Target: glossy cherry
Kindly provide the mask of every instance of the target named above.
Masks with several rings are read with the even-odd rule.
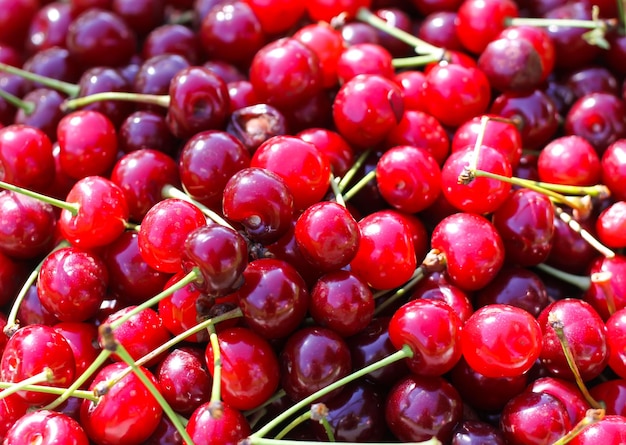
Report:
[[[196,445],[232,445],[247,437],[251,432],[249,423],[240,411],[233,408],[226,404],[223,405],[221,417],[217,418],[212,414],[211,406],[211,402],[206,402],[195,410],[191,416],[187,425],[186,430]]]
[[[89,440],[83,429],[77,421],[64,414],[48,410],[32,411],[25,415],[15,422],[15,423],[7,433],[3,443],[9,445],[35,442],[44,445],[62,442],[68,445],[89,445]]]
[[[572,135],[558,138],[553,140],[544,147],[539,156],[538,163],[538,172],[541,181],[560,184],[588,186],[596,184],[600,180],[601,172],[600,160],[598,154],[591,144],[581,137]]]

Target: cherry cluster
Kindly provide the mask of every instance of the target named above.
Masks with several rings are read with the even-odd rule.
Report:
[[[220,445],[291,445],[317,442],[530,445],[626,444],[626,15],[621,0],[296,0],[0,0],[0,383],[0,443],[128,445],[155,444]]]

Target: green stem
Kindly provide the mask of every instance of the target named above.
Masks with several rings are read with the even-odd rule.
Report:
[[[18,389],[20,390],[44,393],[48,394],[52,394],[61,395],[67,389],[60,387],[55,387],[32,384],[33,385],[24,385]],[[98,402],[99,398],[90,391],[80,390],[75,390],[72,395],[73,396],[78,398],[85,399],[89,400],[93,402]],[[0,382],[0,389],[9,389],[15,386],[17,384],[13,382]],[[5,397],[4,392],[0,392],[1,397]]]
[[[589,288],[591,284],[591,280],[589,277],[585,276],[576,275],[565,272],[543,263],[538,264],[534,267],[547,274],[576,287],[581,290],[586,292]]]
[[[408,57],[396,58],[392,59],[392,64],[394,68],[406,68],[421,67],[429,64],[438,62],[442,60],[442,56],[438,54],[434,53],[430,54]]]
[[[123,346],[118,343],[115,352],[126,364],[130,366],[135,374],[141,381],[156,400],[162,408],[186,444],[193,445],[193,441],[187,432],[178,415],[174,411],[152,382],[136,364],[133,359]]]
[[[598,422],[604,418],[605,414],[605,410],[601,409],[588,409],[586,413],[585,417],[578,422],[567,434],[563,436],[551,445],[565,445],[571,441],[589,426]]]
[[[618,17],[618,30],[621,35],[624,35],[626,32],[626,9],[624,6],[624,0],[616,0],[617,1]]]
[[[166,108],[170,105],[170,95],[158,95],[122,92],[102,92],[65,101],[61,106],[62,111],[66,112],[78,109],[91,104],[98,102],[111,100],[116,101],[127,101],[137,103],[160,106]]]
[[[270,439],[251,436],[247,439],[245,439],[239,444],[244,445],[320,445],[321,443],[317,441],[307,441],[278,439]],[[418,442],[408,442],[403,445],[442,445],[440,441],[435,437],[434,437],[429,440]],[[350,442],[341,442],[341,445],[363,445],[362,443]],[[367,445],[390,445],[386,443],[370,443]]]
[[[410,280],[382,303],[376,307],[375,311],[375,315],[378,315],[385,310],[399,299],[404,296],[417,284],[426,276],[425,272],[423,267],[419,266],[415,271],[413,275]],[[379,297],[380,295],[376,293],[375,297]]]
[[[588,231],[584,228],[573,218],[559,207],[555,206],[555,212],[560,219],[568,225],[573,231],[577,233],[590,245],[605,257],[610,259],[615,257],[616,254],[612,250],[605,246],[599,241]]]
[[[279,432],[275,437],[276,441],[282,439],[291,431],[298,426],[311,418],[311,411],[309,410],[294,419]]]
[[[350,168],[339,181],[338,187],[341,192],[343,192],[347,186],[351,181],[354,177],[358,171],[365,162],[371,153],[371,149],[365,151],[358,157],[354,163]]]
[[[153,297],[124,314],[124,315],[110,324],[111,328],[114,330],[134,316],[142,311],[155,305],[160,301],[176,292],[176,291],[181,289],[197,280],[202,275],[198,267],[194,268],[186,275],[182,279]]]
[[[597,20],[571,19],[538,18],[537,18],[513,17],[505,20],[506,26],[522,26],[545,27],[551,27],[555,26],[562,27],[568,27],[586,29],[596,29],[613,25],[613,20]]]
[[[329,440],[329,442],[336,442],[335,436],[333,430],[332,432],[332,427],[328,421],[326,417],[325,417],[320,420],[320,422],[324,428]]]
[[[602,271],[591,274],[590,278],[592,283],[599,287],[604,294],[606,302],[608,313],[611,315],[616,312],[617,309],[615,304],[616,296],[612,286],[611,285],[611,281],[613,276],[612,272],[608,271]]]
[[[335,201],[340,205],[346,208],[346,204],[341,191],[338,186],[337,178],[335,178],[332,174],[331,176],[330,185],[334,195],[335,195]]]
[[[343,199],[347,202],[366,186],[371,180],[375,179],[376,175],[376,169],[369,172],[362,178],[351,188],[343,194]]]
[[[80,205],[71,203],[54,198],[20,187],[14,185],[0,180],[0,188],[24,195],[52,205],[61,209],[69,211],[74,216],[78,213]]]
[[[24,111],[26,115],[30,115],[35,110],[35,106],[32,102],[28,102],[23,100],[16,96],[1,89],[0,90],[0,98],[2,98],[7,102],[15,107]]]
[[[220,347],[216,331],[213,325],[207,326],[210,333],[209,338],[213,356],[213,379],[210,403],[221,403],[221,385],[222,381],[221,376],[221,368],[222,370]]]
[[[357,12],[356,17],[357,19],[370,25],[377,29],[386,33],[392,36],[414,48],[416,53],[421,54],[437,54],[440,59],[443,54],[444,50],[416,37],[411,34],[396,27],[390,25],[384,20],[380,18],[366,8],[360,8]]]
[[[61,92],[65,94],[69,97],[74,97],[78,96],[80,89],[78,85],[39,75],[13,66],[2,63],[0,63],[0,71],[2,71],[19,76],[30,81],[36,82],[50,88]]]
[[[17,320],[17,315],[20,307],[23,301],[31,287],[36,281],[37,279],[45,258],[35,267],[35,268],[30,274],[23,285],[14,301],[8,316],[6,325],[3,332],[10,338],[19,328],[19,324]],[[70,245],[67,241],[62,241],[52,250],[52,252]]]
[[[59,406],[72,396],[74,396],[77,391],[95,372],[99,370],[101,365],[104,364],[112,352],[108,350],[102,350],[96,358],[84,372],[56,399],[42,409],[53,410]],[[97,401],[97,399],[92,401]]]
[[[169,185],[165,185],[162,190],[161,194],[163,198],[171,198],[183,200],[192,204],[199,208],[203,213],[207,217],[214,222],[225,227],[235,230],[231,224],[230,224],[218,214],[204,205],[195,200],[182,191],[173,186]]]
[[[33,385],[37,385],[41,383],[49,382],[53,376],[51,368],[45,368],[44,370],[36,374],[21,381],[12,383],[12,384],[1,392],[0,393],[0,400],[1,400],[17,392],[24,390],[28,386]]]
[[[408,345],[404,345],[401,349],[390,355],[346,376],[306,397],[294,405],[277,416],[271,421],[249,437],[254,437],[259,438],[264,436],[281,423],[321,397],[369,373],[391,364],[397,361],[412,357],[413,353]]]

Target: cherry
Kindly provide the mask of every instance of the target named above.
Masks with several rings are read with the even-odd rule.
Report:
[[[36,199],[10,191],[1,191],[0,196],[0,251],[14,258],[26,259],[39,257],[50,250],[54,241],[56,224],[56,217],[52,206]]]
[[[280,366],[281,386],[292,400],[297,401],[306,397],[347,375],[351,369],[351,360],[348,346],[340,336],[329,329],[318,327],[305,327],[295,332],[289,337],[280,354],[279,360]],[[330,394],[336,395],[337,391]]]
[[[563,300],[556,301],[545,308],[537,319],[541,328],[543,339],[543,344],[540,357],[544,365],[552,375],[571,380],[574,376],[568,364],[556,330],[551,324],[554,318],[559,323],[573,358],[583,380],[588,381],[598,376],[607,365],[609,354],[606,336],[606,327],[597,312],[587,303],[577,299],[568,298]]]
[[[572,426],[565,406],[556,398],[547,393],[524,392],[509,401],[502,411],[500,422],[500,427],[507,441],[514,443],[552,443],[560,438],[568,432]]]
[[[455,127],[476,116],[486,111],[490,102],[491,96],[489,81],[483,72],[476,68],[463,66],[459,64],[442,62],[426,73],[425,90],[427,105],[427,111],[444,125]]]
[[[126,153],[141,149],[150,149],[160,151],[171,155],[175,150],[177,145],[173,136],[170,132],[165,121],[164,117],[154,112],[144,111],[137,111],[127,116],[120,126],[118,133],[118,141],[120,150]]]
[[[450,381],[459,392],[464,402],[468,404],[473,408],[482,412],[489,413],[499,413],[508,401],[525,390],[527,386],[528,376],[524,374],[514,376],[500,377],[488,377],[476,371],[470,367],[465,359],[461,358],[454,367],[449,374]]]
[[[457,16],[456,29],[458,37],[464,47],[473,53],[478,54],[482,53],[485,48],[505,27],[505,21],[510,18],[517,17],[519,13],[517,5],[511,1],[500,2],[496,1],[492,1],[482,2],[474,0],[466,0],[461,3],[457,12]]]
[[[486,219],[478,215],[463,213],[457,213],[444,218],[434,229],[431,240],[432,247],[439,250],[446,256],[446,271],[452,283],[464,290],[474,291],[480,289],[489,283],[499,271],[504,261],[504,248],[502,240],[493,225]]]
[[[57,127],[57,135],[60,148],[60,160],[62,170],[72,178],[79,179],[89,176],[104,175],[112,168],[117,156],[117,138],[115,128],[109,118],[97,111],[75,111],[62,118]]]
[[[360,74],[377,75],[390,79],[394,77],[394,69],[392,65],[392,54],[383,47],[379,45],[368,43],[362,43],[352,45],[343,50],[337,62],[336,69],[339,83],[343,84]]]
[[[306,10],[310,19],[314,21],[324,21],[330,23],[331,19],[343,13],[348,17],[352,17],[355,16],[360,8],[369,8],[371,4],[371,0],[342,0],[338,1],[322,0],[315,0],[306,3]]]
[[[222,296],[233,292],[243,285],[242,275],[248,263],[248,245],[243,236],[231,228],[216,224],[196,228],[189,233],[184,243],[182,255],[182,269],[189,274],[196,267],[200,272],[195,281],[195,285],[210,296]]]
[[[410,346],[414,356],[406,362],[409,368],[414,374],[422,376],[440,376],[451,370],[461,357],[461,347],[459,339],[462,326],[462,322],[454,312],[452,308],[443,302],[431,299],[417,299],[405,304],[395,312],[389,324],[389,337],[394,346],[399,349],[406,344]]]
[[[145,216],[140,227],[138,242],[141,255],[148,265],[158,271],[169,273],[177,273],[181,267],[181,251],[188,234],[194,230],[206,224],[206,219],[202,212],[194,205],[178,199],[166,199],[152,206]]]
[[[10,125],[0,129],[0,164],[1,168],[0,179],[22,187],[43,190],[52,183],[54,176],[54,159],[52,153],[52,143],[46,134],[37,128],[23,125]]]
[[[477,307],[486,306],[490,304],[506,304],[518,307],[527,311],[537,318],[540,313],[550,302],[546,287],[538,275],[529,269],[518,267],[504,267],[492,281],[475,295],[474,302]]]
[[[18,330],[7,342],[0,363],[0,380],[17,383],[45,372],[45,377],[39,380],[49,386],[60,387],[68,387],[75,377],[75,364],[73,352],[65,338],[51,327],[42,325],[29,325]],[[18,391],[16,395],[30,405],[42,405],[55,399],[57,395],[28,391]]]
[[[204,360],[203,351],[189,347],[181,347],[170,352],[159,364],[155,374],[159,384],[159,388],[166,400],[175,411],[184,415],[189,415],[201,405],[209,401],[212,380]]]
[[[318,58],[322,73],[322,84],[326,89],[334,86],[338,83],[337,70],[337,64],[345,46],[341,33],[325,22],[319,22],[299,28],[292,36],[311,48]]]
[[[614,372],[622,378],[626,375],[626,355],[622,346],[626,338],[626,309],[622,308],[611,315],[606,322],[607,340],[609,351],[608,364]]]
[[[232,119],[232,114],[237,110],[258,104],[259,100],[254,91],[252,84],[246,80],[236,80],[227,83],[228,92],[229,92],[230,103],[231,121]]]
[[[60,333],[66,340],[71,348],[74,355],[76,370],[75,374],[77,377],[87,370],[99,354],[100,350],[97,342],[98,334],[96,326],[88,322],[62,322],[53,326],[54,330]]]
[[[27,93],[21,100],[29,106],[19,108],[14,119],[15,124],[38,128],[42,131],[53,141],[56,137],[56,129],[63,116],[60,108],[65,98],[62,94],[54,90],[45,88],[38,88]]]
[[[599,383],[590,390],[590,394],[597,400],[601,400],[606,408],[606,413],[610,415],[619,415],[624,416],[626,413],[626,406],[625,402],[626,392],[626,381],[622,379],[615,379]]]
[[[547,259],[553,244],[555,214],[551,200],[547,196],[528,189],[518,189],[509,195],[502,205],[494,212],[492,221],[502,238],[505,249],[505,254],[507,262],[525,266],[532,266],[543,262]]]
[[[427,107],[424,86],[425,75],[422,71],[412,70],[407,70],[395,74],[394,79],[400,86],[402,91],[404,94],[404,104],[405,112],[411,110],[426,111]]]
[[[119,66],[128,62],[136,50],[136,37],[133,32],[120,16],[112,12],[99,9],[91,9],[81,13],[69,24],[66,40],[66,45],[73,57],[82,65],[86,67],[99,66]]]
[[[416,267],[415,251],[411,236],[410,229],[406,222],[395,212],[381,211],[370,214],[359,221],[358,225],[361,232],[361,239],[356,255],[350,264],[351,270],[375,289],[391,289],[400,286],[410,279]]]
[[[88,436],[97,443],[140,443],[150,437],[158,426],[162,413],[161,407],[135,373],[126,373],[127,365],[121,362],[108,364],[98,372],[89,387],[90,391],[111,381],[116,381],[100,399],[97,404],[87,399],[83,401],[80,411],[80,422]],[[147,369],[138,368],[154,386],[158,384],[155,378]]]
[[[124,192],[129,209],[130,220],[141,221],[151,207],[162,199],[161,194],[162,188],[166,185],[178,186],[179,180],[178,167],[173,159],[159,151],[147,149],[140,149],[122,156],[115,164],[111,173],[111,181],[118,185]]]
[[[466,322],[461,333],[461,346],[464,358],[473,369],[488,377],[511,377],[523,374],[530,369],[542,351],[542,331],[539,324],[531,314],[524,310],[513,306],[498,304],[492,304],[478,309]]]
[[[602,174],[602,183],[608,186],[613,197],[617,200],[626,200],[626,192],[621,185],[624,177],[626,177],[626,164],[622,161],[626,148],[626,139],[621,139],[609,145],[602,156],[601,160]]]
[[[43,445],[57,443],[61,442],[68,445],[89,445],[89,440],[83,429],[77,421],[61,413],[47,410],[29,412],[15,422],[15,423],[7,433],[3,443],[9,445],[25,443],[39,443]]]
[[[412,442],[429,440],[434,436],[445,444],[451,439],[454,426],[461,420],[463,411],[461,398],[455,388],[441,377],[430,377],[410,375],[398,381],[390,391],[386,400],[385,415],[388,427],[397,439],[406,442]]]
[[[446,131],[439,121],[425,111],[408,109],[404,113],[398,125],[387,134],[384,144],[389,148],[408,145],[428,151],[435,159],[439,166],[443,165],[450,151],[450,144],[449,137]],[[405,103],[409,96],[405,92]]]
[[[27,413],[28,406],[18,395],[11,395],[0,400],[0,440],[4,441],[7,433],[18,420]]]
[[[345,337],[359,333],[369,325],[373,318],[375,306],[372,292],[364,281],[351,272],[341,270],[328,273],[322,276],[311,291],[311,297],[309,311],[314,320],[321,326],[326,327]]]
[[[132,83],[125,78],[121,70],[104,67],[93,67],[84,71],[80,78],[78,96],[84,97],[100,93],[115,92],[126,92],[130,90]],[[129,114],[134,110],[131,103],[120,101],[104,100],[89,104],[83,107],[83,111],[97,111],[107,116],[116,127],[120,125]]]
[[[224,188],[222,202],[222,209],[225,217],[242,225],[250,239],[266,244],[276,241],[290,229],[293,218],[293,195],[282,178],[268,169],[250,167],[242,169],[231,177]]]
[[[53,326],[61,321],[43,307],[39,299],[36,285],[32,285],[28,289],[24,298],[19,307],[17,315],[18,319],[23,326],[34,325],[39,325]]]
[[[601,156],[608,146],[619,139],[626,137],[626,108],[619,97],[610,93],[600,92],[592,92],[579,98],[572,106],[565,117],[565,132],[585,138],[595,149]]]
[[[454,428],[451,445],[475,445],[487,443],[495,445],[505,445],[505,440],[500,430],[485,422],[474,420],[464,420]]]
[[[111,6],[111,10],[122,18],[137,35],[145,35],[164,21],[166,0],[159,0],[155,2],[146,1],[140,2],[125,0],[113,0]]]
[[[266,42],[266,30],[260,16],[255,12],[255,8],[269,7],[267,3],[263,5],[257,2],[257,7],[253,2],[239,1],[233,1],[214,6],[202,19],[199,34],[203,49],[209,57],[242,66],[249,65],[255,55],[263,46]],[[264,21],[268,20],[271,16],[263,16]],[[284,20],[286,16],[281,12],[280,17]]]
[[[284,114],[276,108],[270,105],[260,103],[256,103],[233,111],[227,126],[227,132],[237,138],[246,148],[250,153],[254,153],[260,145],[269,139],[273,136],[284,135],[288,133],[288,125],[287,120]],[[255,92],[255,102],[259,102]]]
[[[617,248],[626,247],[626,238],[624,238],[624,229],[626,229],[623,225],[626,217],[626,202],[622,201],[616,201],[604,210],[601,213],[596,221],[596,230],[600,241],[608,247],[613,248]]]
[[[590,409],[589,403],[585,399],[583,395],[574,383],[554,377],[543,377],[536,380],[529,385],[528,390],[533,392],[549,394],[562,402],[568,412],[570,422],[573,426],[584,418],[588,409]]]
[[[356,255],[361,237],[359,226],[348,210],[343,206],[335,202],[325,202],[314,203],[309,207],[298,217],[295,227],[295,238],[301,252],[306,259],[317,268],[323,271],[330,271],[342,268],[350,263]]]
[[[178,72],[185,68],[189,68],[190,64],[188,60],[181,55],[168,53],[164,54],[155,55],[143,61],[133,79],[133,91],[144,94],[151,94],[160,95],[167,94],[172,80]],[[145,105],[146,109],[152,110],[162,113],[163,110],[153,105]]]
[[[467,320],[474,310],[467,293],[456,286],[448,282],[444,273],[433,272],[425,279],[419,283],[412,293],[410,300],[421,299],[430,299],[442,301],[451,307],[463,324]],[[421,258],[425,257],[425,251]]]
[[[376,169],[376,178],[378,187],[381,194],[393,207],[407,213],[414,213],[424,210],[434,203],[441,190],[441,179],[439,166],[435,158],[426,150],[411,146],[399,146],[387,150],[379,159]]]
[[[301,323],[306,315],[309,304],[309,295],[306,284],[293,266],[285,261],[268,258],[251,261],[243,274],[244,283],[237,293],[239,304],[247,324],[256,332],[269,339],[285,338],[294,331]]]
[[[250,425],[242,413],[226,404],[222,404],[221,409],[221,416],[217,417],[212,414],[211,402],[206,402],[195,410],[191,416],[187,425],[186,430],[196,445],[228,445],[235,444],[244,439],[251,433]]]
[[[617,443],[626,440],[626,418],[618,415],[607,415],[601,420],[585,429],[569,443],[573,445],[591,445],[599,441],[609,443]]]
[[[104,263],[99,257],[87,251],[73,247],[67,247],[56,250],[48,255],[42,264],[37,283],[37,291],[42,305],[59,320],[69,322],[79,322],[87,320],[95,316],[106,295],[109,279],[108,272]]]
[[[296,136],[316,146],[330,161],[333,174],[337,177],[343,177],[354,163],[354,153],[352,149],[345,139],[339,133],[323,128],[309,128],[298,133]]]
[[[339,133],[356,149],[362,150],[382,142],[391,130],[395,128],[401,120],[403,111],[403,94],[398,85],[391,80],[377,75],[363,74],[355,77],[343,84],[335,97],[333,104],[333,119]]]
[[[590,66],[571,72],[565,80],[567,87],[571,89],[574,99],[578,99],[588,94],[595,93],[610,93],[616,96],[620,94],[619,84],[614,74],[608,68],[597,66]]]
[[[300,211],[321,200],[327,192],[330,180],[330,162],[326,156],[317,149],[314,145],[303,140],[292,136],[275,136],[262,143],[252,157],[250,166],[268,169],[282,178],[293,195],[294,203],[294,209]]]
[[[165,23],[153,29],[144,39],[141,50],[141,56],[145,60],[160,54],[177,54],[185,58],[189,63],[196,64],[201,63],[201,58],[202,50],[199,37],[193,30],[188,27],[178,23]]]

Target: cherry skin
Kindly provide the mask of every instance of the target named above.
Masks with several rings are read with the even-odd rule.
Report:
[[[596,184],[600,180],[601,172],[600,160],[596,151],[586,140],[579,136],[565,136],[553,140],[541,151],[538,161],[538,172],[541,181],[560,184],[588,186]]]
[[[158,271],[169,273],[177,273],[181,267],[181,252],[188,234],[197,228],[206,225],[206,220],[202,212],[194,205],[178,199],[166,199],[156,204],[148,211],[143,220],[140,228],[138,242],[141,255],[148,265]]]
[[[441,178],[440,171],[437,161],[427,150],[410,146],[401,146],[389,149],[379,159],[376,169],[376,176],[377,184],[381,194],[394,208],[407,213],[414,213],[424,210],[434,203],[441,190]]]
[[[222,413],[221,417],[217,418],[212,414],[211,406],[211,402],[206,402],[195,410],[191,416],[185,430],[189,433],[195,445],[230,445],[235,444],[249,436],[251,430],[248,422],[241,412],[224,403],[221,409]]]
[[[596,221],[596,229],[599,240],[608,247],[613,248],[617,248],[626,247],[626,239],[624,236],[625,230],[624,223],[626,216],[626,202],[622,201],[617,201],[601,212]]]
[[[621,139],[611,144],[605,151],[601,158],[602,174],[602,182],[609,188],[614,199],[623,201],[626,200],[626,192],[622,186],[624,178],[626,178],[626,165],[623,161],[626,149],[626,139]]]
[[[192,64],[197,64],[201,62],[201,54],[202,50],[199,37],[187,26],[176,23],[165,23],[155,28],[146,36],[141,49],[141,54],[144,60],[160,54],[177,54],[182,56]]]
[[[145,111],[137,111],[128,115],[119,128],[119,148],[126,153],[141,149],[150,149],[160,151],[172,155],[177,145],[174,137],[170,132],[163,116],[155,112]]]
[[[467,320],[474,310],[467,293],[449,282],[446,277],[445,273],[441,273],[433,272],[424,280],[419,283],[413,290],[410,300],[421,299],[430,299],[442,301],[450,306],[463,323]],[[426,251],[422,256],[417,258],[424,258]]]
[[[68,387],[75,377],[75,364],[74,355],[70,346],[63,336],[52,328],[44,325],[29,325],[18,330],[7,342],[0,363],[0,380],[8,382],[18,382],[49,369],[51,376],[45,381],[45,385],[60,387]],[[17,395],[30,405],[42,405],[55,399],[57,395],[28,391],[18,391]]]
[[[163,410],[135,373],[131,372],[121,376],[127,368],[127,364],[119,362],[107,365],[97,373],[89,387],[90,390],[113,379],[119,379],[100,400],[97,404],[88,400],[83,401],[80,411],[80,422],[90,439],[98,443],[140,443],[148,438],[158,426]],[[157,380],[147,369],[140,367],[140,371],[157,387]]]
[[[94,324],[87,322],[61,322],[53,326],[54,330],[60,333],[66,340],[70,346],[73,352],[75,361],[76,369],[75,375],[79,376],[93,363],[100,351],[97,341],[98,335],[97,329]]]
[[[155,374],[159,383],[159,387],[165,399],[176,412],[185,415],[190,415],[201,405],[209,401],[212,380],[204,360],[203,352],[200,348],[183,347],[171,351],[159,364]]]
[[[293,218],[293,196],[286,183],[281,177],[267,169],[250,167],[242,169],[231,177],[224,188],[222,203],[222,209],[225,217],[242,225],[250,239],[266,244],[276,241],[290,229]]]
[[[543,335],[543,345],[540,358],[552,375],[570,380],[573,379],[573,374],[568,365],[556,332],[550,324],[549,316],[556,316],[563,326],[563,332],[581,376],[585,382],[596,377],[603,371],[607,364],[609,356],[606,335],[606,327],[597,312],[586,302],[576,299],[569,298],[552,303],[543,310],[538,319]]]
[[[295,227],[295,237],[301,252],[315,267],[323,271],[332,271],[346,266],[354,257],[358,249],[361,236],[359,226],[347,209],[336,202],[326,202],[315,203],[308,208],[298,217]]]
[[[413,373],[423,376],[440,376],[451,370],[461,357],[461,347],[459,339],[462,326],[461,320],[448,305],[440,301],[429,299],[417,299],[405,304],[395,312],[389,324],[389,335],[391,341],[398,350],[407,343],[415,355],[406,362]]]
[[[474,420],[464,420],[455,427],[453,434],[451,445],[476,445],[484,443],[489,443],[495,445],[505,445],[505,440],[500,430],[485,422]]]
[[[37,288],[40,301],[45,308],[61,321],[72,322],[79,322],[87,320],[95,316],[106,295],[109,279],[108,272],[102,259],[90,252],[72,247],[66,247],[55,251],[48,255],[42,264],[37,281]]]
[[[569,443],[572,445],[590,445],[600,443],[619,443],[626,440],[626,417],[615,415],[607,415],[601,420],[585,429]]]
[[[259,19],[263,32],[269,35],[284,33],[297,24],[305,12],[305,0],[299,0],[295,1],[287,0],[283,0],[275,2],[268,2],[264,0],[246,0],[246,3],[249,4],[253,12]]]
[[[345,337],[356,334],[366,328],[373,318],[375,306],[372,292],[365,282],[350,272],[341,270],[327,273],[320,278],[311,292],[311,299],[309,307],[309,311],[314,320],[321,326],[327,327]]]
[[[306,10],[310,18],[314,21],[324,21],[330,23],[331,19],[342,13],[345,13],[347,17],[353,17],[357,12],[359,8],[369,8],[371,4],[371,0],[342,0],[338,1],[322,0],[315,0],[306,3]]]
[[[446,270],[451,282],[464,290],[474,291],[483,287],[489,283],[499,271],[504,262],[504,248],[502,240],[495,228],[489,221],[478,215],[462,213],[457,213],[444,218],[434,229],[432,237],[432,247],[441,251],[446,256]]]
[[[539,393],[546,393],[551,395],[561,401],[567,410],[570,419],[570,423],[574,425],[580,421],[585,417],[586,413],[590,406],[576,385],[572,382],[553,377],[543,377],[536,380],[530,384],[527,390]]]
[[[285,181],[294,198],[294,210],[303,210],[322,199],[326,193],[330,182],[330,160],[312,144],[298,138],[290,136],[275,136],[264,142],[255,152],[252,158],[250,166],[265,168],[275,173]]]
[[[485,48],[505,27],[505,19],[518,16],[518,7],[514,2],[510,1],[501,2],[495,1],[480,2],[473,0],[465,0],[460,6],[457,12],[458,16],[456,24],[456,29],[459,39],[464,47],[473,53],[478,54],[482,53]],[[488,20],[484,19],[488,16]]]
[[[61,442],[68,445],[88,445],[89,441],[83,429],[77,421],[63,414],[57,412],[46,410],[29,412],[19,419],[11,428],[7,433],[3,443],[9,445],[24,443],[31,443],[35,442],[44,445],[49,444],[53,444]]]
[[[23,45],[31,20],[37,13],[39,6],[38,1],[28,0],[21,0],[16,2],[10,1],[3,2],[1,6],[2,14],[0,17],[1,30],[0,34],[0,41],[16,47]]]
[[[337,75],[340,84],[344,84],[351,79],[360,74],[378,75],[390,79],[394,77],[394,69],[392,65],[392,55],[383,47],[377,44],[365,43],[351,45],[343,50],[337,62]]]
[[[464,358],[473,369],[488,377],[511,377],[523,374],[530,369],[541,353],[542,332],[540,326],[532,315],[525,310],[508,305],[492,304],[479,309],[466,321],[461,334],[461,345]]]
[[[590,393],[595,400],[600,400],[606,405],[606,413],[610,415],[619,415],[624,416],[626,413],[625,403],[626,391],[626,381],[622,379],[615,379],[602,382],[590,389]]]
[[[297,401],[334,382],[347,375],[351,369],[351,361],[348,346],[340,336],[329,329],[318,327],[305,327],[292,334],[285,344],[280,354],[279,362],[280,366],[281,386],[292,400]],[[319,400],[324,401],[337,394],[337,390]]]
[[[199,301],[205,296],[193,283],[185,286],[159,301],[158,308],[158,312],[162,319],[164,327],[173,335],[178,335],[191,328],[197,325],[201,315],[199,308]],[[186,337],[186,341],[193,342],[203,342],[208,341],[208,332],[203,330],[193,335]],[[162,291],[172,286],[185,277],[185,273],[181,271],[170,278],[164,285]]]
[[[626,309],[620,309],[613,314],[606,322],[607,338],[607,342],[609,349],[609,358],[608,364],[614,372],[622,378],[625,378],[626,374],[626,354],[624,353],[625,349],[622,347],[626,340]]]
[[[252,409],[257,407],[268,400],[279,386],[279,365],[277,357],[269,343],[259,335],[246,328],[235,327],[221,331],[218,335],[222,367],[222,398],[226,404],[236,409],[243,410]],[[212,345],[209,343],[205,352],[205,358],[212,376],[214,372],[214,359]]]
[[[288,133],[288,123],[285,114],[273,106],[261,103],[253,90],[254,96],[254,103],[233,111],[227,126],[227,132],[238,139],[250,153],[254,153],[260,145],[269,139],[274,136],[284,135]]]
[[[15,124],[19,124],[37,128],[44,132],[51,140],[56,139],[56,129],[63,115],[60,109],[61,105],[65,99],[63,95],[55,90],[44,88],[39,88],[29,92],[22,98],[24,102],[32,105],[32,109],[27,110],[23,108],[18,109],[14,120]]]
[[[79,110],[66,115],[59,123],[57,129],[57,136],[60,148],[60,160],[62,170],[72,178],[79,179],[87,176],[104,175],[112,168],[117,156],[117,138],[115,128],[110,119],[100,112],[85,110]]]
[[[7,433],[11,428],[20,418],[26,414],[29,407],[19,396],[14,394],[0,400],[0,440],[4,440]]]
[[[385,409],[385,413],[387,424],[394,436],[401,441],[410,442],[430,440],[434,436],[444,443],[448,443],[452,435],[453,429],[457,422],[461,420],[463,408],[461,398],[455,388],[441,377],[429,377],[410,375],[398,381],[390,391],[387,398]]]
[[[369,215],[360,220],[358,224],[361,232],[361,240],[356,255],[350,264],[351,270],[362,278],[371,286],[376,289],[391,289],[400,286],[409,280],[415,269],[416,263],[415,252],[409,227],[397,213],[380,211]]]
[[[327,23],[323,22],[319,22],[310,25],[304,26],[294,33],[293,38],[297,39],[312,49],[317,56],[319,61],[322,73],[322,83],[325,89],[335,86],[338,80],[337,75],[337,64],[345,45],[340,32],[335,29]]]
[[[239,304],[248,326],[263,337],[268,339],[285,338],[294,331],[303,321],[309,305],[309,293],[303,279],[292,264],[282,260],[270,258],[262,258],[250,262],[243,274],[243,285],[237,292]]]

